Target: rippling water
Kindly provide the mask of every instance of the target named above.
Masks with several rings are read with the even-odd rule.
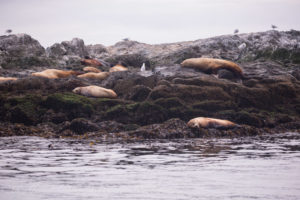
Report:
[[[300,199],[300,133],[284,133],[286,134],[270,135],[233,139],[201,139],[162,141],[133,143],[102,143],[95,141],[85,141],[54,139],[47,139],[35,137],[14,137],[0,138],[0,199],[6,200],[29,199],[71,199],[169,199],[263,199]],[[47,147],[52,143],[53,149]]]

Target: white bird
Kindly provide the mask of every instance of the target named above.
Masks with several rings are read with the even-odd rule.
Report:
[[[141,70],[141,72],[147,71],[146,70],[145,63],[143,63],[140,70]]]
[[[247,43],[243,43],[237,47],[239,48],[237,49],[241,50],[245,49],[247,45],[245,44]]]

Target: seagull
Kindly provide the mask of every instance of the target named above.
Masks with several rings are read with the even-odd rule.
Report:
[[[142,71],[140,72],[142,72],[146,71],[145,64],[146,63],[143,63],[140,70]]]

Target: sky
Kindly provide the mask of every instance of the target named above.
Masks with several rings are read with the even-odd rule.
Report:
[[[232,34],[235,29],[239,29],[240,33],[257,32],[270,30],[272,24],[276,25],[279,30],[289,30],[291,29],[300,30],[300,0],[0,0],[0,35],[3,35],[7,29],[12,29],[13,33],[27,33],[37,40],[45,47],[51,46],[55,43],[70,40],[75,37],[83,39],[86,45],[91,44],[97,44],[112,45],[125,38],[150,44],[154,44],[187,41],[221,35]]]

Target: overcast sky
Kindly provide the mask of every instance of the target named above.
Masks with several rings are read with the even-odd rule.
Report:
[[[7,29],[12,29],[14,33],[25,33],[29,34],[39,41],[45,47],[49,46],[55,43],[71,39],[77,37],[84,39],[85,44],[98,44],[111,45],[125,38],[151,44],[192,40],[233,33],[234,29],[239,29],[241,33],[271,30],[271,24],[275,24],[281,30],[288,30],[293,29],[300,30],[300,0],[0,0],[0,34],[4,34]]]

